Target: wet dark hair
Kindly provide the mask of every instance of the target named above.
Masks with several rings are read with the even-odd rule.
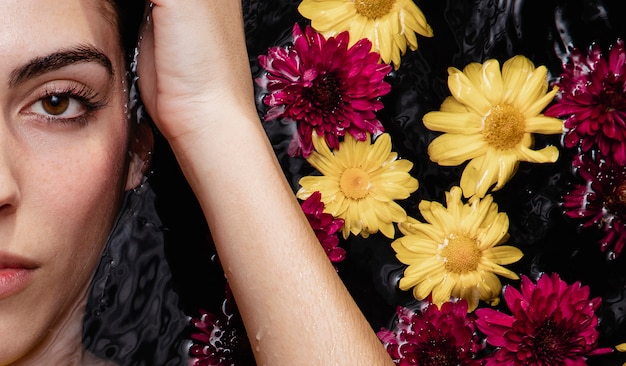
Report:
[[[141,23],[143,19],[143,15],[145,7],[145,1],[141,0],[108,0],[109,2],[114,8],[117,15],[117,24],[120,38],[120,42],[124,49],[127,61],[132,60],[137,43]]]

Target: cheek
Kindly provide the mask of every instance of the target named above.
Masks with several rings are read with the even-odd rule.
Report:
[[[48,180],[47,186],[51,188],[53,198],[48,198],[51,207],[57,207],[60,215],[67,215],[64,217],[72,217],[78,221],[95,221],[108,222],[107,217],[114,211],[123,190],[123,183],[125,179],[126,157],[125,144],[106,143],[93,146],[84,146],[78,151],[69,152],[69,156],[61,157],[54,162],[57,166],[53,168],[51,174],[44,178]]]
[[[79,152],[82,156],[65,159],[59,159],[52,164],[57,166],[52,166],[47,175],[41,179],[51,196],[46,198],[41,197],[46,203],[41,202],[49,211],[58,211],[58,214],[79,221],[90,221],[102,219],[104,215],[114,209],[121,194],[124,177],[124,158],[117,152],[111,152],[96,150]]]
[[[30,209],[36,219],[30,224],[49,232],[49,237],[64,238],[63,242],[54,240],[56,248],[49,248],[53,257],[65,256],[71,251],[71,256],[92,257],[99,257],[99,251],[94,249],[100,247],[106,239],[117,212],[124,188],[127,160],[126,130],[119,128],[91,134],[86,138],[77,138],[70,141],[60,141],[50,140],[33,151],[29,158],[33,160],[30,165],[38,168],[26,173],[22,186],[24,190],[22,207]]]

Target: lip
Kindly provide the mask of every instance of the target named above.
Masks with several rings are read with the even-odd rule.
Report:
[[[33,274],[38,267],[34,262],[25,258],[12,255],[0,252],[0,300],[11,296],[23,290],[32,282]]]

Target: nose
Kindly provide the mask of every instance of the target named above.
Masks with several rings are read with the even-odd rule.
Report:
[[[18,180],[16,178],[16,168],[25,161],[20,161],[18,152],[11,136],[10,132],[6,131],[6,127],[0,127],[0,217],[14,211],[17,207],[19,196]]]

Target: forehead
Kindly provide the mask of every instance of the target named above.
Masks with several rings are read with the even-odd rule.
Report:
[[[92,46],[100,50],[116,62],[121,59],[121,49],[116,22],[114,9],[109,1],[97,0],[56,0],[52,1],[38,0],[0,0],[1,9],[0,16],[0,68],[38,56],[42,56],[60,49],[82,45]]]

